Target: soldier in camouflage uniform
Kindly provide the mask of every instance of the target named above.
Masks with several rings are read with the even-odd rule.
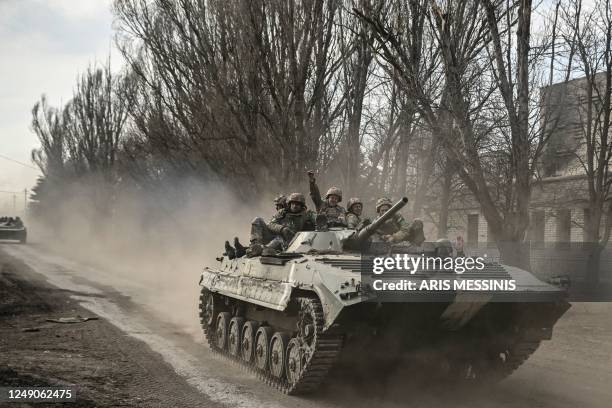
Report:
[[[300,231],[310,231],[315,230],[316,224],[316,215],[312,210],[307,210],[304,195],[300,193],[292,193],[287,200],[287,208],[281,210],[275,215],[267,226],[270,231],[277,236],[264,248],[264,255],[283,250],[289,243],[295,234]]]
[[[405,220],[401,214],[397,213],[394,216],[378,228],[376,234],[380,240],[391,243],[397,243],[407,241],[415,245],[420,246],[425,240],[422,221],[415,219],[411,225]],[[381,198],[377,201],[376,208],[377,214],[381,216],[392,207],[393,203],[389,198]]]
[[[274,238],[275,234],[271,231],[270,231],[266,222],[262,217],[257,217],[251,222],[250,246],[246,251],[247,256],[251,257],[260,255],[264,245],[268,244]],[[277,213],[286,208],[286,195],[279,195],[274,200],[275,208]]]
[[[275,208],[277,212],[281,210],[282,209],[286,208],[287,204],[287,198],[285,195],[281,194],[274,199]]]
[[[346,219],[347,227],[351,229],[360,229],[369,223],[369,219],[362,217],[363,205],[362,201],[358,197],[353,197],[348,200],[347,207]]]
[[[337,226],[346,226],[346,219],[345,217],[346,211],[343,206],[338,205],[342,200],[342,191],[336,187],[330,187],[325,196],[325,201],[322,200],[320,192],[315,179],[313,170],[308,172],[310,191],[310,195],[317,210],[317,214],[322,214],[326,216],[328,225],[332,227]]]

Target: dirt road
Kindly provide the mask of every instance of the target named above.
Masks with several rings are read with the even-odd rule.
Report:
[[[305,398],[287,397],[270,390],[253,375],[209,352],[199,332],[195,310],[186,314],[194,319],[174,319],[175,310],[160,299],[141,280],[133,280],[113,272],[112,268],[102,269],[54,254],[40,246],[0,244],[3,286],[13,288],[0,293],[0,310],[7,310],[3,303],[30,304],[30,310],[0,314],[0,384],[10,378],[13,383],[35,376],[40,383],[74,383],[83,390],[83,406],[196,406],[283,407],[368,407],[372,406],[399,407],[609,407],[612,403],[612,304],[575,304],[556,326],[553,340],[545,343],[528,362],[508,379],[493,388],[477,390],[439,388],[434,384],[430,387],[412,388],[410,378],[419,374],[408,369],[388,381],[356,384],[337,379],[316,396]],[[46,315],[91,315],[100,319],[66,326],[43,322]],[[193,291],[184,292],[184,297],[198,296],[195,278]],[[20,299],[9,300],[9,293],[23,293]],[[33,299],[40,299],[44,307],[31,306]]]

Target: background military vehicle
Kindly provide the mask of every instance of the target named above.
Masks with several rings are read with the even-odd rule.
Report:
[[[14,240],[18,241],[23,244],[27,242],[27,230],[20,219],[14,219],[11,217],[2,217],[0,221],[0,240]]]
[[[432,302],[378,302],[375,294],[362,279],[362,250],[369,245],[389,245],[385,243],[371,243],[370,237],[379,225],[391,217],[408,201],[404,198],[366,228],[359,231],[335,228],[297,233],[285,252],[271,257],[219,259],[219,265],[205,268],[201,276],[200,320],[210,348],[253,369],[269,384],[290,395],[311,392],[318,388],[333,365],[388,367],[410,359],[411,353],[427,355],[423,350],[433,350],[444,359],[435,367],[454,378],[491,380],[505,377],[526,360],[542,341],[551,337],[552,327],[569,306],[564,300],[564,291],[540,281],[528,272],[509,266],[489,264],[479,273],[481,277],[516,279],[517,289],[506,302],[491,302],[491,296],[477,295],[471,297],[455,293],[450,298]],[[427,243],[414,253],[446,257],[453,250],[447,242]],[[546,301],[524,303],[535,290],[547,297]]]

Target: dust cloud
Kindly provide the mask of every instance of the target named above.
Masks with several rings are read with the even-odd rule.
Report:
[[[251,221],[254,216],[270,217],[273,212],[272,200],[277,190],[245,202],[224,186],[185,179],[153,192],[127,188],[119,192],[103,188],[95,180],[70,187],[61,193],[61,205],[48,211],[43,218],[26,220],[30,241],[83,264],[93,266],[92,271],[108,275],[103,280],[123,293],[137,294],[133,299],[159,314],[160,319],[171,322],[198,341],[202,341],[197,314],[199,273],[204,266],[212,264],[223,251],[223,242],[237,235],[246,245]],[[332,406],[383,406],[504,407],[540,406],[544,407],[609,406],[610,390],[607,386],[612,376],[609,366],[612,328],[609,323],[610,304],[586,304],[573,307],[555,328],[553,339],[547,342],[510,378],[499,385],[482,387],[449,387],[446,383],[429,380],[418,360],[403,361],[396,367],[380,367],[364,378],[355,378],[350,372],[339,370],[333,373],[335,383],[313,400],[313,404]],[[109,201],[113,204],[106,209],[100,204]],[[575,347],[585,343],[590,347]]]
[[[42,246],[68,258],[92,266],[94,270],[107,274],[103,279],[121,292],[128,286],[132,293],[137,293],[138,301],[159,313],[163,319],[178,325],[197,337],[200,333],[198,317],[199,276],[203,266],[213,264],[222,253],[225,239],[231,242],[236,235],[244,245],[248,245],[251,220],[257,215],[268,219],[273,213],[273,192],[246,203],[221,184],[205,184],[192,179],[178,181],[170,186],[153,192],[128,189],[119,192],[107,190],[94,180],[69,187],[62,192],[61,205],[27,221],[29,229],[29,241]],[[100,202],[108,202],[108,196],[112,205],[102,208]]]

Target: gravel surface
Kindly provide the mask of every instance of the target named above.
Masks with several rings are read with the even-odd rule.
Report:
[[[20,262],[0,254],[0,386],[50,386],[77,385],[77,403],[68,406],[88,407],[109,406],[176,407],[216,406],[182,378],[156,353],[140,341],[124,335],[121,331],[109,322],[85,309],[68,295],[83,297],[83,294],[64,290],[51,286]],[[50,322],[46,319],[77,316],[96,318],[85,322],[68,324]],[[47,406],[60,406],[63,404],[47,404]],[[42,404],[32,404],[37,407]]]

